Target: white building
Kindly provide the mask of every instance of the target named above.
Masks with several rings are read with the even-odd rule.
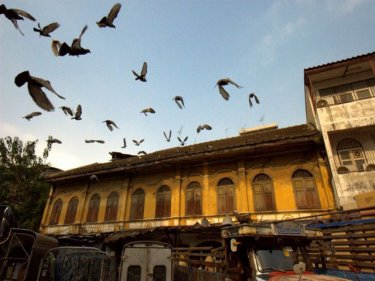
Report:
[[[366,54],[309,68],[304,70],[305,88],[305,97],[307,117],[307,122],[315,124],[322,133],[326,148],[327,156],[332,172],[332,183],[336,193],[337,205],[346,209],[359,208],[358,199],[368,195],[367,200],[375,201],[375,76],[375,52]]]

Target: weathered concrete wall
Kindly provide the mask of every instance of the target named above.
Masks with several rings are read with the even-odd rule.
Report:
[[[332,131],[348,129],[363,127],[375,124],[375,98],[369,98],[371,99],[360,100],[347,103],[334,105],[321,108],[317,109],[321,127],[323,131]]]

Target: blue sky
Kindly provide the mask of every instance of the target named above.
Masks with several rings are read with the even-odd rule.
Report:
[[[18,23],[25,36],[21,35],[4,15],[0,16],[0,137],[10,136],[32,141],[38,139],[37,153],[41,154],[49,135],[61,140],[62,144],[53,145],[48,161],[55,167],[68,169],[92,163],[109,161],[111,151],[134,154],[141,150],[148,152],[179,146],[178,135],[189,138],[186,145],[237,136],[241,128],[248,128],[276,122],[280,128],[306,123],[304,99],[303,69],[375,51],[375,0],[260,1],[178,0],[121,1],[122,7],[115,21],[116,29],[100,28],[94,23],[104,17],[116,2],[89,0],[36,0],[31,1],[1,1],[9,8],[17,8],[29,12],[42,26],[57,21],[61,27],[53,32],[51,38],[41,37],[31,29],[38,24],[26,19]],[[62,100],[46,90],[47,95],[56,108],[54,112],[43,111],[33,102],[25,86],[18,88],[14,83],[15,75],[27,69],[34,76],[49,80],[56,91],[67,99]],[[51,50],[51,40],[55,39],[70,44],[73,38],[77,38],[85,24],[89,27],[82,38],[81,45],[91,50],[90,54],[78,57],[55,57]],[[215,87],[217,80],[228,77],[244,88],[226,87],[231,96],[226,102]],[[68,106],[75,109],[79,103],[83,107],[82,121],[71,120],[57,107]],[[131,70],[140,71],[144,60],[148,63],[147,83],[135,81]],[[255,92],[261,102],[250,108],[247,98],[250,92]],[[176,94],[184,97],[186,109],[180,110],[172,99]],[[108,119],[113,120],[120,128],[110,132],[102,121]],[[29,121],[21,117],[34,111],[39,111],[43,114]],[[157,113],[145,116],[139,112],[147,106],[153,107]],[[197,125],[209,123],[213,130],[196,132]],[[84,139],[103,139],[105,144],[86,144]],[[165,142],[163,131],[172,130],[172,142]],[[135,146],[131,139],[145,139],[141,146]],[[127,148],[121,148],[124,136],[127,141]]]

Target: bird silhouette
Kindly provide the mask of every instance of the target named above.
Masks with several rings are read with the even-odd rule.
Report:
[[[57,139],[52,137],[53,136],[49,136],[48,140],[47,141],[47,145],[48,149],[51,149],[52,145],[52,144],[56,143],[59,144],[63,143],[61,141]]]
[[[58,40],[53,40],[52,43],[51,47],[53,52],[56,56],[65,56],[67,53],[71,56],[75,56],[84,55],[88,53],[90,53],[90,49],[86,49],[81,46],[81,40],[82,36],[85,32],[87,30],[88,26],[86,24],[82,30],[78,38],[73,39],[71,46],[70,46],[66,43],[65,42],[61,44]]]
[[[97,181],[98,182],[99,181],[98,177],[94,174],[92,175],[90,175],[89,178],[91,181]]]
[[[177,137],[177,138],[180,142],[181,146],[184,146],[186,141],[188,140],[188,136],[186,136],[183,141],[180,137]]]
[[[176,103],[180,109],[183,109],[184,105],[184,101],[182,96],[175,96],[173,99]]]
[[[103,17],[99,22],[96,22],[99,27],[101,28],[108,27],[115,28],[115,26],[113,23],[114,20],[117,16],[121,8],[121,4],[120,3],[116,3],[111,9],[108,15],[108,16]]]
[[[132,141],[134,142],[136,146],[139,146],[144,140],[145,139],[138,140],[140,141],[133,139]]]
[[[58,108],[61,108],[65,115],[75,116],[74,115],[74,114],[71,108],[64,106],[62,106]]]
[[[253,98],[257,104],[259,104],[259,100],[257,96],[253,93],[250,93],[249,96],[249,104],[251,108],[253,105],[251,99]]]
[[[201,130],[212,130],[212,127],[211,126],[207,124],[202,124],[204,125],[199,125],[196,130],[198,134],[199,133],[200,133]]]
[[[52,87],[50,82],[41,78],[34,77],[30,75],[29,71],[25,71],[18,74],[15,78],[15,84],[20,87],[27,83],[29,93],[32,98],[37,105],[41,108],[47,111],[53,111],[54,107],[41,88],[44,87],[55,94],[62,99],[66,99],[59,95]]]
[[[147,68],[147,62],[144,62],[143,65],[141,72],[141,73],[139,76],[133,69],[132,72],[136,77],[135,80],[139,80],[143,82],[144,82],[148,81],[146,80]]]
[[[42,28],[41,27],[39,22],[38,24],[38,28],[33,28],[34,31],[39,33],[41,35],[39,36],[50,37],[50,33],[57,29],[60,25],[56,22],[52,22],[54,23],[49,24],[46,26]]]
[[[127,144],[126,145],[126,140],[127,139],[123,138],[123,146],[120,148],[126,148]]]
[[[77,106],[77,108],[75,114],[74,114],[75,116],[70,119],[81,120],[83,119],[81,117],[82,113],[82,108],[80,104]]]
[[[106,142],[102,140],[95,140],[91,139],[93,140],[85,140],[85,143],[96,143],[94,142],[98,143],[103,144]]]
[[[147,153],[143,150],[140,151],[136,154],[141,155],[146,155]]]
[[[119,129],[117,125],[116,125],[114,121],[110,120],[106,120],[102,122],[105,123],[106,123],[107,126],[110,131],[113,131],[113,127],[117,127],[115,128]]]
[[[35,21],[35,18],[33,16],[26,12],[22,10],[18,9],[7,9],[5,5],[3,4],[1,5],[0,6],[0,14],[4,14],[6,18],[8,18],[13,24],[18,31],[23,35],[24,35],[20,29],[18,25],[17,20],[24,20],[23,16],[24,17],[32,21]]]
[[[149,107],[148,107],[144,109],[139,113],[144,113],[147,117],[147,113],[153,113],[154,114],[156,112],[153,108]]]
[[[242,88],[242,86],[240,86],[233,81],[229,78],[224,78],[219,80],[218,80],[216,84],[218,86],[219,90],[220,93],[225,100],[228,100],[230,96],[228,92],[227,92],[223,86],[230,84],[231,84],[237,87],[238,88]]]
[[[32,113],[25,115],[23,118],[27,119],[29,121],[34,117],[38,116],[42,114],[41,112],[32,112]]]
[[[163,130],[163,133],[165,137],[167,142],[170,142],[171,137],[172,133],[172,132],[170,129],[167,137],[166,131],[165,133]]]

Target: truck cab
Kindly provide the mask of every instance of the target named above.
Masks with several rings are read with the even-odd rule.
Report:
[[[225,242],[227,257],[227,271],[233,281],[241,280],[262,281],[274,281],[281,280],[285,281],[300,280],[323,280],[327,281],[334,280],[348,280],[332,276],[320,275],[314,273],[312,264],[307,253],[307,248],[314,236],[319,234],[318,232],[308,231],[300,224],[293,222],[282,222],[280,223],[257,223],[243,224],[235,226],[224,227],[221,234]]]

